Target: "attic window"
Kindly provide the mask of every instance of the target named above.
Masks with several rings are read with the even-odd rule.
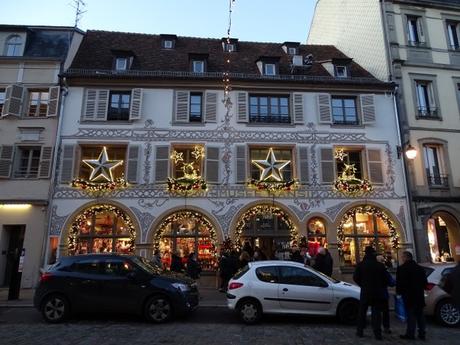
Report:
[[[276,74],[276,64],[272,63],[265,63],[264,66],[264,75],[271,76],[277,75]]]
[[[236,51],[236,47],[234,43],[225,43],[225,44],[224,48],[226,52],[234,52]]]
[[[115,60],[115,70],[119,71],[123,71],[128,69],[128,58],[126,57],[117,57]]]
[[[291,55],[296,55],[297,53],[297,48],[295,47],[288,47],[288,54]]]
[[[335,66],[335,77],[340,78],[347,78],[347,67],[345,66]]]
[[[173,41],[171,40],[165,40],[167,39],[163,40],[163,48],[166,49],[173,49]]]
[[[22,43],[21,37],[18,35],[13,35],[8,38],[6,44],[5,51],[5,55],[8,56],[20,56],[21,49]]]
[[[195,73],[204,73],[205,71],[205,61],[203,60],[193,60],[192,63],[192,71]]]

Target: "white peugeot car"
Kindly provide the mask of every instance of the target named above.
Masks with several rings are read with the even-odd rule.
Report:
[[[264,313],[285,313],[313,315],[337,316],[342,323],[351,323],[356,320],[358,311],[360,290],[358,286],[336,280],[300,263],[289,261],[259,261],[250,263],[240,271],[229,281],[227,295],[227,305],[232,310],[236,310],[241,320],[247,324],[256,323]]]

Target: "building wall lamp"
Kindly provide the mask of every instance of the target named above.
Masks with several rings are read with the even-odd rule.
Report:
[[[402,146],[404,147],[398,146],[397,147],[397,155],[398,159],[400,159],[402,155],[403,151],[405,154],[407,159],[412,160],[413,160],[416,158],[417,154],[417,149],[408,143],[407,143]]]

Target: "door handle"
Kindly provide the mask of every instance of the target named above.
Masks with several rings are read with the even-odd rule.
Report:
[[[286,292],[288,291],[288,288],[283,288],[283,291]]]

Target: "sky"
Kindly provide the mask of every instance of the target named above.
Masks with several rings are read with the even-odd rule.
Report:
[[[181,36],[220,38],[227,37],[229,0],[89,0],[83,0],[86,4],[86,13],[83,14],[78,26],[83,30],[100,30],[133,32],[155,34],[174,34]],[[235,0],[233,7],[231,36],[243,41],[280,42],[291,41],[305,43],[313,14],[316,0]],[[72,5],[74,0],[19,0],[11,1],[1,0],[0,24],[43,25],[74,26],[75,11]]]

